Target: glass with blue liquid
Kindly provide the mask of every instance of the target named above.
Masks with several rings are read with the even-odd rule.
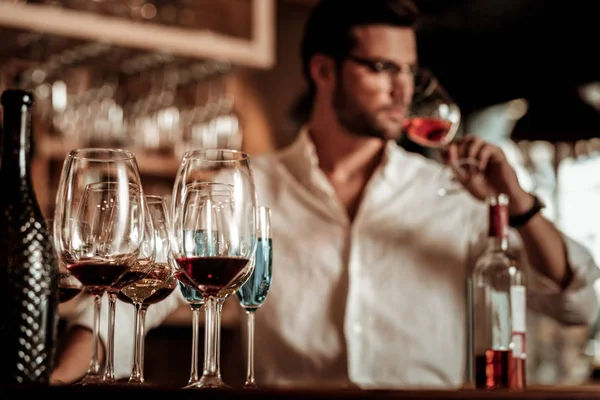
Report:
[[[265,300],[271,284],[272,278],[272,247],[271,224],[271,212],[269,208],[261,205],[258,209],[257,244],[255,254],[253,259],[254,265],[254,270],[249,278],[246,282],[236,293],[241,305],[245,310],[247,317],[247,374],[244,388],[257,388],[254,373],[254,335],[255,313]]]

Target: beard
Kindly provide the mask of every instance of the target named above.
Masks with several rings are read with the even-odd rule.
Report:
[[[360,103],[356,101],[352,94],[348,93],[342,82],[338,79],[333,96],[333,109],[337,119],[342,126],[348,131],[360,137],[366,137],[377,138],[387,140],[389,139],[398,140],[402,137],[402,127],[400,123],[398,126],[385,125],[377,120],[376,113],[370,112],[363,107]]]

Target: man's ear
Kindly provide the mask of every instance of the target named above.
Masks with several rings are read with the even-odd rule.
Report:
[[[317,88],[322,87],[333,87],[336,79],[336,72],[334,60],[330,57],[322,54],[314,54],[310,60],[309,65],[309,69],[311,77]]]

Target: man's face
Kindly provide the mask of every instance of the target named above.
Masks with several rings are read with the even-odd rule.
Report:
[[[369,25],[352,29],[358,43],[342,63],[333,94],[333,107],[340,124],[349,131],[360,136],[375,137],[385,139],[398,139],[402,133],[402,123],[408,112],[414,89],[413,74],[417,61],[416,40],[414,30],[410,28],[403,28],[384,25]]]

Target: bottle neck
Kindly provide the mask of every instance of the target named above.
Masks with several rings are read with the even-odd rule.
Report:
[[[493,198],[488,201],[489,216],[488,245],[487,244],[488,251],[506,251],[508,246],[508,231],[509,227],[508,222],[508,203],[505,198],[504,201],[499,201],[501,198]]]
[[[4,118],[1,169],[2,173],[5,177],[11,176],[22,178],[26,178],[29,176],[31,137],[31,120],[30,109],[25,104],[18,107],[4,107]]]
[[[489,236],[488,239],[487,244],[487,248],[488,252],[502,252],[507,251],[508,247],[508,238],[505,236],[499,237],[493,236]]]

